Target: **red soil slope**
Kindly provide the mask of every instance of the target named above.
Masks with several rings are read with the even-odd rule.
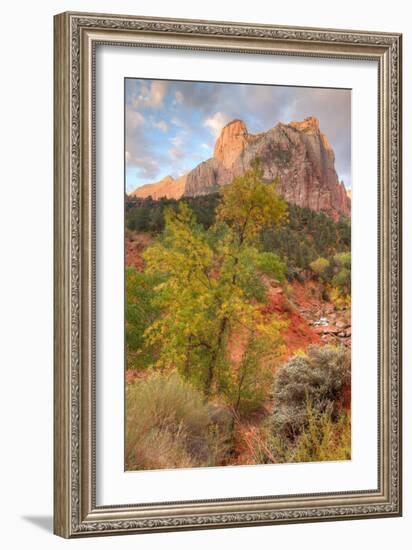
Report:
[[[285,286],[278,285],[272,281],[265,279],[268,300],[263,310],[268,317],[274,315],[288,324],[281,332],[287,352],[280,358],[281,362],[286,360],[298,350],[305,350],[310,344],[342,343],[350,346],[351,333],[350,309],[336,310],[333,304],[322,299],[322,284],[316,281],[309,280],[302,283],[295,281]],[[126,267],[134,266],[139,270],[143,269],[142,251],[152,242],[152,237],[146,234],[134,233],[126,233],[125,247]],[[242,335],[238,334],[231,342],[231,356],[235,363],[240,360],[244,346]],[[127,381],[132,380],[135,375],[128,372]]]

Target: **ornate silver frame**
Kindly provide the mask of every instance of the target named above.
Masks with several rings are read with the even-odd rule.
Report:
[[[55,241],[54,462],[54,532],[64,537],[246,526],[284,523],[394,516],[401,515],[401,38],[401,34],[284,27],[235,23],[76,13],[63,13],[55,17],[54,45],[55,53],[55,160],[54,175]],[[378,490],[374,491],[229,499],[128,506],[96,506],[94,427],[94,224],[94,52],[97,44],[140,46],[233,52],[375,60],[378,65],[378,101],[379,261],[379,447]]]

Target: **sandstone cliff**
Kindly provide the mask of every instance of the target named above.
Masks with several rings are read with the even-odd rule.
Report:
[[[185,189],[186,179],[186,174],[174,180],[171,176],[167,176],[158,182],[147,184],[139,187],[129,194],[133,197],[145,198],[150,196],[154,199],[159,199],[163,197],[179,199],[183,194]]]
[[[264,173],[263,179],[268,182],[278,177],[280,181],[278,191],[289,202],[318,211],[324,211],[335,219],[350,215],[350,199],[343,184],[339,182],[335,167],[335,158],[333,150],[326,137],[320,130],[318,120],[312,116],[300,122],[292,122],[288,124],[278,123],[273,129],[257,134],[249,134],[243,121],[236,119],[223,128],[216,142],[213,157],[201,163],[185,175],[175,180],[169,176],[160,182],[139,188],[132,194],[142,197],[150,195],[154,198],[204,195],[216,191],[219,187],[228,183],[236,176],[241,175],[249,168],[252,161],[258,156],[261,160]]]

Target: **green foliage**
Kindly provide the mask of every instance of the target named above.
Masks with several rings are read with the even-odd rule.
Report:
[[[350,293],[351,279],[351,272],[348,268],[343,268],[333,277],[332,282],[334,286],[340,289],[346,294]]]
[[[307,353],[293,356],[277,373],[273,390],[273,395],[275,407],[272,417],[272,430],[274,435],[284,440],[292,441],[302,433],[308,426],[308,404],[310,402],[313,412],[317,416],[327,412],[332,421],[336,421],[342,409],[349,397],[350,385],[350,352],[343,347],[334,347],[329,345],[324,347],[314,346],[309,346]]]
[[[125,279],[125,311],[126,329],[125,327],[127,368],[145,368],[153,362],[153,356],[156,356],[156,349],[152,346],[145,346],[144,337],[144,333],[147,327],[152,324],[158,315],[159,311],[154,302],[154,288],[161,282],[161,276],[157,274],[141,273],[132,267],[126,268]]]
[[[177,210],[180,203],[184,203],[193,211],[199,224],[207,229],[213,225],[215,221],[215,212],[221,196],[217,193],[212,194],[195,197],[184,197],[179,200],[162,198],[158,200],[154,200],[150,197],[144,199],[132,197],[126,197],[126,211],[125,224],[127,229],[134,231],[147,232],[157,234],[163,232],[165,225],[165,210],[170,209]]]
[[[230,433],[230,415],[222,413],[218,415],[213,407],[205,404],[201,394],[175,374],[168,376],[155,374],[144,380],[137,380],[126,387],[126,461],[127,469],[153,469],[210,466],[220,465],[227,452]]]
[[[175,203],[175,200],[162,199],[158,201],[153,200],[151,197],[144,199],[132,198],[126,197],[125,206],[125,225],[127,229],[134,231],[157,233],[163,230],[164,225],[163,212],[165,207]]]
[[[270,183],[262,183],[263,171],[260,166],[260,162],[257,160],[252,163],[252,168],[242,176],[235,177],[231,184],[223,187],[221,192],[223,199],[219,204],[217,210],[217,221],[228,225],[231,229],[232,235],[237,239],[239,244],[253,240],[263,229],[276,226],[287,218],[287,206],[285,202],[276,191],[277,181]]]
[[[260,252],[257,256],[255,260],[255,264],[259,272],[270,277],[282,282],[285,280],[286,266],[284,262],[277,255],[272,252]]]
[[[326,259],[321,257],[318,257],[318,258],[310,263],[309,266],[313,273],[319,277],[322,277],[330,266],[330,262]]]
[[[277,372],[273,389],[274,411],[270,420],[256,435],[252,442],[252,453],[260,463],[285,463],[330,460],[345,460],[351,458],[351,425],[350,414],[346,412],[349,408],[350,392],[350,352],[343,347],[328,346],[309,346],[306,354],[298,354],[293,357]]]
[[[333,256],[330,261],[325,258],[319,257],[308,265],[314,275],[325,283],[328,290],[336,306],[350,304],[351,282],[351,252],[342,252]]]
[[[303,430],[292,443],[289,439],[282,439],[279,437],[272,437],[269,442],[271,461],[278,463],[310,462],[317,461],[348,460],[351,458],[351,423],[350,416],[342,411],[337,418],[333,419],[329,411],[321,413],[315,411],[308,401],[307,408],[307,424]]]
[[[280,283],[285,282],[286,267],[284,263],[276,254],[267,252],[262,252],[251,246],[243,246],[242,252],[239,256],[239,266],[237,278],[237,283],[242,289],[248,299],[255,299],[261,303],[265,303],[267,299],[267,290],[260,276],[261,274],[276,280]]]
[[[148,345],[159,346],[159,355],[157,365],[166,369],[177,368],[180,373],[199,387],[204,387],[207,382],[207,368],[213,354],[212,343],[216,334],[215,282],[210,273],[213,266],[213,251],[208,244],[205,233],[196,223],[193,214],[185,203],[181,203],[177,212],[170,210],[166,212],[166,226],[164,236],[145,250],[146,272],[154,276],[164,276],[163,282],[156,287],[155,305],[162,311],[162,315],[146,329],[145,335]]]
[[[288,209],[288,222],[282,224],[275,228],[268,229],[263,232],[261,238],[263,248],[267,251],[275,251],[284,260],[288,267],[288,279],[298,278],[301,272],[309,268],[309,264],[319,257],[330,259],[337,253],[350,251],[351,231],[350,221],[343,218],[336,222],[324,213],[318,213],[306,208],[301,208],[295,205],[289,204]]]
[[[351,288],[351,252],[336,254],[333,259],[335,266],[335,274],[332,279],[332,284],[337,290],[340,297],[350,296]]]
[[[226,393],[237,415],[246,415],[258,409],[268,397],[273,379],[271,365],[277,356],[272,350],[281,350],[282,342],[278,331],[282,324],[278,322],[274,330],[267,330],[267,337],[265,333],[251,335],[248,340],[243,354],[240,363],[235,370],[231,371],[231,377],[230,382],[227,386]]]
[[[346,412],[350,395],[350,355],[344,348],[310,346],[306,353],[293,356],[273,377],[274,367],[283,349],[280,331],[286,325],[272,315],[269,319],[262,306],[267,300],[267,278],[283,283],[286,278],[308,278],[311,272],[321,279],[328,294],[346,304],[350,298],[350,222],[342,219],[337,223],[324,214],[286,204],[276,191],[277,182],[263,183],[261,167],[257,161],[248,172],[214,194],[180,199],[126,199],[126,227],[132,231],[148,232],[156,236],[143,253],[144,273],[130,267],[126,271],[126,333],[127,367],[142,370],[152,366],[154,372],[139,373],[142,378],[128,385],[126,395],[126,459],[129,470],[220,465],[227,460],[235,421],[257,410],[273,395],[274,409],[269,422],[258,429],[251,453],[258,463],[341,459],[350,458],[350,417]]]
[[[333,259],[335,264],[341,268],[351,269],[351,253],[349,252],[341,252],[343,253],[336,254]]]
[[[288,267],[287,275],[290,279],[298,277],[301,271],[309,268],[309,264],[320,256],[328,258],[350,251],[351,230],[350,221],[343,218],[336,222],[324,213],[318,213],[306,208],[301,208],[295,205],[288,204],[288,216],[279,224],[275,224],[262,230],[260,236],[260,244],[265,252],[275,252],[278,256]],[[176,210],[179,204],[183,202],[188,205],[195,215],[198,224],[207,229],[214,225],[217,207],[221,202],[222,196],[218,192],[213,194],[195,197],[184,197],[178,200],[165,198],[158,200],[126,197],[126,227],[131,230],[160,234],[165,228],[164,212],[169,208]]]
[[[193,213],[185,202],[180,203],[177,210],[169,208],[165,212],[165,228],[163,236],[144,252],[147,274],[163,277],[162,283],[155,287],[154,305],[163,313],[147,328],[144,336],[149,346],[154,346],[159,349],[157,366],[168,369],[176,368],[181,375],[203,390],[207,396],[214,392],[221,392],[232,395],[230,388],[233,378],[229,372],[231,365],[228,349],[231,334],[241,331],[256,342],[264,334],[268,345],[279,340],[280,323],[263,323],[261,310],[253,299],[264,300],[265,296],[260,283],[256,283],[256,274],[266,272],[282,278],[284,270],[283,264],[275,254],[261,253],[254,246],[261,231],[269,225],[274,225],[285,217],[286,205],[277,195],[274,186],[261,183],[262,172],[256,164],[251,170],[224,188],[222,201],[219,206],[215,225],[207,231],[198,224]],[[272,355],[277,355],[277,346],[271,345],[269,349]]]

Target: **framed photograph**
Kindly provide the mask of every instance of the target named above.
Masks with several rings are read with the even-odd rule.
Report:
[[[151,532],[396,516],[401,514],[401,40],[399,34],[96,14],[66,13],[55,16],[55,414],[54,531],[62,537]]]

